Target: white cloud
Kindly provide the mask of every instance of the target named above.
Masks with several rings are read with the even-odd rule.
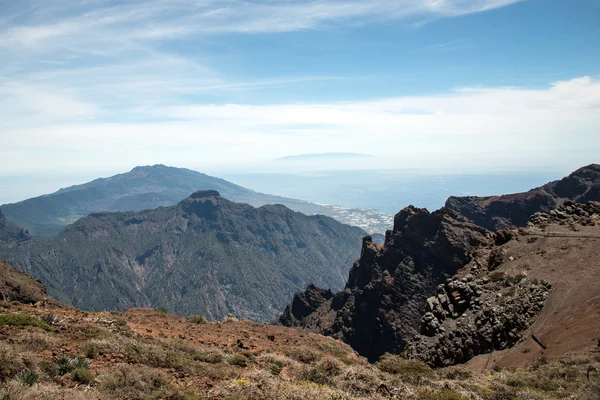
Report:
[[[76,123],[14,130],[3,139],[2,169],[21,169],[23,165],[53,165],[67,168],[75,162],[97,169],[109,160],[113,165],[127,167],[138,164],[160,162],[206,168],[259,164],[275,158],[291,154],[330,152],[367,152],[379,157],[378,161],[367,160],[371,167],[400,168],[404,167],[441,169],[453,167],[487,168],[498,166],[517,168],[540,165],[570,166],[591,162],[600,149],[597,128],[600,124],[600,80],[583,77],[554,83],[543,89],[501,88],[461,88],[450,94],[391,98],[374,101],[355,101],[328,103],[253,105],[240,104],[149,107],[139,111],[140,120],[151,116],[171,121],[158,123]],[[33,142],[42,152],[12,151],[26,148]],[[73,154],[77,157],[69,158],[63,154]]]
[[[48,51],[53,48],[67,45],[80,47],[84,51],[91,43],[96,45],[121,40],[154,40],[201,34],[285,32],[312,29],[356,21],[366,22],[384,19],[435,18],[451,17],[486,11],[515,3],[523,0],[409,0],[318,0],[262,1],[212,0],[202,1],[180,0],[153,0],[149,1],[133,0],[117,5],[110,1],[93,2],[94,8],[73,7],[74,2],[58,1],[59,6],[49,10],[50,15],[45,14],[43,19],[38,18],[35,13],[28,13],[32,22],[14,26],[5,21],[6,27],[0,31],[0,35],[3,39],[0,46],[17,48],[32,47],[39,51]]]

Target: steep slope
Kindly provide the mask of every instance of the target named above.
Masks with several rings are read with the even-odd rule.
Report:
[[[47,283],[51,293],[61,299],[67,298],[73,305],[90,310],[123,309],[134,306],[165,307],[179,314],[201,314],[213,319],[230,313],[255,320],[272,321],[281,311],[292,294],[312,282],[332,288],[343,288],[348,266],[357,255],[361,238],[366,234],[361,229],[345,225],[325,216],[309,217],[280,205],[269,205],[258,208],[228,201],[214,191],[199,191],[175,206],[137,212],[95,213],[69,226],[52,241],[27,240],[21,243],[0,243],[0,257]]]
[[[40,281],[36,281],[27,274],[17,270],[5,262],[0,259],[0,300],[9,302],[16,301],[22,303],[31,304],[44,302],[50,304],[59,304],[48,298],[45,287]]]
[[[473,221],[477,224],[490,230],[501,229],[516,226],[525,226],[531,215],[537,212],[547,212],[560,206],[566,199],[577,202],[600,201],[600,165],[592,164],[579,169],[563,179],[555,181],[523,193],[512,194],[499,196],[479,197],[450,197],[445,204],[446,207],[460,213]]]
[[[406,208],[395,216],[393,231],[388,231],[384,246],[378,245],[368,237],[364,239],[360,258],[352,267],[345,290],[332,296],[315,295],[317,288],[310,288],[306,294],[297,294],[280,319],[281,324],[288,326],[299,326],[344,340],[365,357],[374,360],[386,352],[398,353],[402,351],[407,341],[418,333],[420,320],[425,310],[425,301],[430,293],[435,293],[436,286],[443,282],[470,260],[470,254],[474,247],[485,241],[486,230],[471,223],[463,217],[445,208],[432,213],[410,206]],[[295,304],[309,303],[307,299],[314,299],[309,306],[299,307]],[[317,310],[309,314],[303,310]]]
[[[0,209],[0,242],[10,242],[26,240],[29,238],[29,233],[12,222],[8,220]]]
[[[352,209],[336,206],[324,206],[299,200],[259,193],[224,180],[206,175],[189,169],[169,167],[162,165],[135,167],[129,172],[62,189],[52,194],[45,195],[12,204],[3,205],[2,209],[8,219],[30,231],[33,235],[47,237],[55,236],[67,225],[93,212],[114,211],[138,211],[177,204],[191,193],[198,190],[217,190],[227,199],[236,202],[247,203],[256,207],[268,204],[282,204],[291,209],[310,215],[320,214],[330,216],[344,223],[360,226],[370,232],[384,232],[391,224],[390,217],[373,211]]]

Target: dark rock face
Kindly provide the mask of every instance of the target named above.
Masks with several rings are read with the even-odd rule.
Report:
[[[442,367],[466,362],[476,355],[487,353],[494,350],[500,350],[513,346],[541,311],[551,288],[548,282],[532,282],[522,277],[503,277],[492,283],[489,278],[475,279],[471,273],[462,278],[455,277],[447,283],[438,286],[436,295],[427,299],[427,311],[421,320],[421,336],[414,337],[407,347],[405,354],[409,357],[421,360],[434,367]]]
[[[202,314],[209,319],[220,319],[230,313],[240,317],[267,322],[276,320],[294,293],[312,282],[336,289],[343,289],[348,270],[359,253],[359,247],[365,232],[358,228],[345,225],[325,216],[307,216],[293,211],[281,205],[268,205],[256,208],[246,204],[234,203],[220,196],[218,191],[196,192],[175,206],[137,212],[95,213],[68,226],[53,240],[0,241],[0,257],[45,283],[51,295],[62,302],[90,310],[120,310],[132,307],[165,307],[174,313],[184,315]]]
[[[528,223],[531,215],[537,212],[547,212],[558,207],[567,200],[582,203],[593,201],[600,201],[600,165],[593,164],[577,170],[568,176],[560,180],[552,182],[527,192],[500,196],[478,197],[450,197],[447,201],[445,206],[465,216],[477,224],[490,230],[499,230],[510,227],[523,227]]]
[[[399,353],[403,350],[408,340],[418,334],[421,317],[425,311],[426,297],[435,292],[436,286],[451,276],[470,259],[470,251],[485,240],[486,230],[474,225],[451,210],[442,209],[433,213],[410,206],[396,214],[393,231],[387,231],[385,245],[376,245],[369,236],[364,238],[360,258],[351,269],[346,289],[322,304],[314,313],[322,318],[292,314],[294,319],[282,318],[281,322],[285,325],[291,320],[297,325],[344,340],[362,355],[372,360],[387,352]],[[293,302],[300,301],[307,294],[297,294]]]
[[[314,312],[325,302],[333,297],[333,292],[329,289],[325,290],[317,287],[312,284],[308,286],[305,292],[297,293],[294,297],[292,304],[287,306],[283,314],[280,318],[281,323],[286,326],[299,326],[301,320],[307,317]]]

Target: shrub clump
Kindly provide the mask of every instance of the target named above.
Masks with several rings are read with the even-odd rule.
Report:
[[[444,389],[441,391],[436,392],[430,389],[424,389],[419,392],[418,400],[468,400],[466,397],[450,389]]]
[[[49,325],[38,318],[34,316],[25,314],[0,314],[0,325],[21,326],[32,326],[41,328],[49,332],[52,329]]]
[[[89,370],[90,366],[88,361],[85,358],[68,356],[63,356],[57,361],[59,375],[63,376],[64,375],[71,372],[76,369],[80,369]]]
[[[18,381],[23,385],[26,386],[31,386],[36,383],[39,378],[39,376],[36,372],[27,370],[20,373],[16,376]]]
[[[188,317],[189,322],[197,324],[207,324],[208,322],[208,321],[205,316],[199,315],[194,315],[196,316],[192,316]]]
[[[77,368],[72,371],[71,376],[74,381],[83,384],[87,385],[91,384],[94,380],[95,379],[93,375],[88,369],[82,368]]]
[[[286,350],[285,353],[287,356],[297,361],[308,364],[318,361],[320,358],[320,354],[317,352],[307,347],[297,347],[291,348]]]
[[[314,367],[306,368],[301,371],[299,378],[300,380],[307,381],[323,385],[330,384],[331,380],[334,376],[340,375],[342,369],[340,364],[338,361],[330,358],[324,360],[319,363]]]
[[[434,372],[429,366],[422,362],[415,360],[411,360],[405,359],[397,355],[384,354],[376,364],[377,368],[384,372],[399,376],[402,380],[413,383],[418,383],[424,378],[429,378],[433,376]]]
[[[236,353],[228,360],[229,364],[241,367],[247,367],[248,365],[248,359],[244,354],[240,353]]]

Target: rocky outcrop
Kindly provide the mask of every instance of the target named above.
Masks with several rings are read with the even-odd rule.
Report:
[[[0,259],[0,300],[5,301],[16,301],[30,304],[48,301],[48,298],[45,286],[39,281],[34,279],[29,275],[15,269],[5,262]]]
[[[523,276],[513,276],[493,275],[493,280],[484,272],[484,277],[476,279],[471,273],[461,278],[456,277],[437,287],[438,294],[427,299],[427,311],[421,320],[421,336],[415,337],[407,347],[405,354],[409,357],[418,359],[436,367],[447,366],[465,362],[477,355],[511,347],[521,339],[523,333],[530,325],[543,308],[551,286],[548,282],[529,281]]]
[[[286,316],[280,320],[284,324],[299,326],[344,340],[362,355],[372,360],[387,352],[399,353],[403,350],[408,340],[419,333],[421,316],[426,312],[425,301],[429,295],[435,293],[436,287],[469,261],[472,250],[486,240],[486,230],[473,224],[451,210],[442,209],[430,214],[427,210],[409,206],[395,216],[394,229],[387,232],[385,243],[379,246],[369,237],[364,238],[360,258],[351,269],[346,289],[321,304],[309,317],[293,313],[293,306],[290,310],[292,318]],[[306,294],[296,294],[293,303],[301,302]]]
[[[531,254],[544,254],[546,250],[540,250],[536,242],[539,237],[592,238],[596,236],[576,232],[596,225],[600,219],[600,202],[578,204],[567,200],[563,205],[547,213],[539,212],[533,215],[527,225],[528,229],[498,231],[494,235],[494,246],[476,251],[472,262],[463,268],[458,275],[437,287],[437,294],[426,299],[427,311],[421,320],[421,335],[415,337],[408,345],[405,353],[408,357],[418,359],[436,367],[452,365],[465,362],[477,355],[508,348],[519,342],[543,309],[553,287],[548,281],[528,278],[526,271],[513,275],[506,274],[501,267],[512,262],[515,258],[506,254],[505,244],[515,238],[532,246],[526,251]]]
[[[531,215],[538,212],[546,213],[558,207],[568,200],[580,203],[592,201],[600,201],[600,165],[592,164],[577,170],[568,176],[560,180],[552,182],[527,192],[500,196],[476,197],[450,197],[446,202],[445,206],[465,216],[477,224],[490,230],[499,230],[511,227],[523,227],[528,223]]]
[[[556,209],[550,211],[546,213],[540,212],[533,214],[527,226],[545,229],[549,224],[556,223],[560,225],[568,225],[572,230],[577,231],[579,226],[594,226],[596,223],[594,216],[600,215],[600,202],[592,201],[586,204],[580,204],[570,201],[566,201],[563,205]]]
[[[280,318],[281,323],[286,326],[292,327],[301,325],[301,321],[313,313],[324,303],[333,297],[333,292],[329,289],[322,289],[317,287],[313,284],[308,286],[305,292],[301,292],[296,294],[291,304],[287,306],[283,314]]]

